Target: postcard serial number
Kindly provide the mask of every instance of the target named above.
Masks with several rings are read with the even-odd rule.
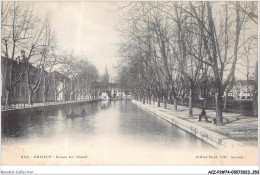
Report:
[[[53,156],[49,155],[35,155],[31,156],[27,155],[22,155],[21,158],[24,159],[28,159],[32,158],[37,159],[52,159],[50,158],[59,159],[71,159],[75,158],[80,159],[88,158],[88,156],[86,155],[57,155]]]

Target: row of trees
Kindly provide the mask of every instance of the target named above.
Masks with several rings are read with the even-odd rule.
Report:
[[[252,28],[257,28],[257,3],[253,2],[206,2],[133,2],[128,5],[121,8],[122,12],[121,31],[122,42],[120,44],[119,54],[122,59],[120,63],[119,70],[120,79],[125,82],[138,99],[147,99],[150,104],[152,99],[158,101],[158,106],[162,100],[166,106],[168,101],[174,101],[175,109],[177,111],[177,100],[183,101],[186,96],[189,96],[189,116],[193,115],[192,107],[194,99],[200,91],[205,98],[210,91],[214,92],[216,97],[216,115],[217,125],[222,125],[223,96],[225,91],[229,91],[234,81],[236,69],[244,69],[242,64],[248,59],[256,59],[250,54],[257,50],[257,32],[253,32],[248,26]],[[246,70],[253,75],[254,70],[248,65]],[[257,86],[254,92],[255,97],[257,94]]]
[[[10,105],[13,91],[19,82],[24,81],[27,83],[28,95],[28,103],[31,104],[33,94],[37,92],[40,86],[43,86],[43,102],[45,102],[46,93],[52,88],[55,93],[55,101],[57,96],[62,90],[64,94],[68,92],[72,94],[76,92],[79,94],[89,93],[91,92],[98,77],[98,73],[97,69],[83,58],[81,59],[67,53],[58,54],[56,34],[51,24],[50,16],[41,17],[34,12],[32,5],[28,2],[2,2],[1,16],[2,32],[1,44],[2,56],[8,58],[4,64],[5,69],[2,68],[2,73],[3,87],[6,98],[6,105]],[[48,86],[48,82],[51,78],[50,77],[55,71],[65,76],[62,80],[54,76],[55,87]],[[14,67],[15,60],[19,63],[19,69]],[[64,81],[63,83],[64,87],[58,87],[60,81]]]

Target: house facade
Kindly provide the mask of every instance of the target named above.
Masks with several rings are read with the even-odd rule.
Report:
[[[253,80],[237,80],[234,85],[230,92],[228,92],[228,96],[233,97],[236,99],[247,100],[248,100],[252,99],[252,92],[254,91],[255,85],[256,82]]]
[[[15,60],[8,59],[5,57],[1,57],[1,74],[2,88],[1,95],[2,105],[4,105],[7,97],[7,93],[6,86],[10,84],[11,75],[12,77],[12,82],[18,81],[12,88],[11,91],[10,104],[24,104],[28,103],[29,96],[30,90],[29,92],[29,87],[27,81],[27,76],[24,70],[25,63],[19,57]],[[43,69],[43,79],[40,84],[37,90],[33,93],[32,100],[33,103],[51,102],[58,101],[65,101],[68,97],[68,92],[67,94],[63,91],[64,87],[63,80],[64,82],[65,76],[58,72],[53,72],[49,73]],[[39,69],[31,65],[30,64],[29,72],[30,78],[34,83],[36,77],[35,76]],[[12,62],[12,74],[10,72],[10,66]],[[69,81],[68,77],[66,81]],[[34,85],[32,82],[32,87]]]

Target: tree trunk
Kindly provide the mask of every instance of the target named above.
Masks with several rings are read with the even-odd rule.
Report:
[[[54,92],[54,101],[57,102],[57,94],[58,93]]]
[[[46,102],[46,94],[47,93],[43,92],[43,104],[47,103]]]
[[[70,101],[72,101],[72,93],[70,93]]]
[[[253,93],[252,97],[253,107],[253,114],[254,116],[258,116],[258,61],[256,62],[255,73],[255,84]]]
[[[6,89],[6,95],[5,104],[6,106],[10,106],[11,102],[11,94],[9,89]]]
[[[219,126],[223,125],[222,120],[223,122],[222,113],[222,108],[223,102],[222,97],[222,93],[218,92],[216,100],[216,124]]]
[[[143,104],[145,104],[145,96],[143,96]]]
[[[253,107],[253,116],[258,116],[258,96],[257,92],[254,92],[253,95],[252,99]]]
[[[72,93],[73,89],[73,78],[71,79],[70,90],[70,102],[72,100],[72,96],[73,92]]]
[[[43,104],[47,103],[46,102],[46,79],[44,79],[43,86]]]
[[[192,117],[193,117],[193,93],[194,89],[193,88],[193,83],[191,79],[190,82],[190,89],[189,104],[189,116]]]
[[[173,100],[172,95],[170,95],[169,104],[173,104]]]
[[[149,105],[151,105],[151,94],[149,97]]]
[[[62,101],[65,102],[66,100],[66,95],[64,91],[62,93]],[[56,99],[57,99],[57,98],[56,97]]]
[[[164,97],[164,107],[166,110],[167,106],[167,99],[165,95]]]
[[[226,108],[227,102],[228,93],[226,92],[224,100],[224,109],[222,110],[226,111],[227,107]]]
[[[203,105],[204,109],[207,109],[207,104],[206,106],[207,102],[206,97],[203,101]]]
[[[193,117],[193,113],[192,104],[193,99],[192,98],[192,89],[190,89],[189,103],[189,116],[192,117]]]
[[[158,97],[158,107],[160,107],[160,97]]]
[[[177,100],[178,99],[174,98],[174,110],[177,111]]]
[[[29,89],[28,98],[28,104],[31,105],[32,105],[32,101],[33,91],[32,93]]]

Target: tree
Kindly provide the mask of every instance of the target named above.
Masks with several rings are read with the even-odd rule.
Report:
[[[39,19],[39,24],[42,23],[42,25],[38,28],[36,28],[36,30],[34,34],[30,40],[26,42],[31,44],[27,49],[29,52],[28,56],[23,55],[26,65],[27,65],[26,70],[27,82],[29,93],[28,100],[28,104],[32,104],[32,97],[34,93],[38,90],[40,86],[47,77],[49,76],[52,69],[56,64],[55,47],[56,46],[55,39],[55,34],[50,24],[50,19],[48,16],[41,21]],[[50,70],[47,73],[46,70]],[[46,87],[45,85],[44,83],[44,87]]]
[[[20,58],[19,53],[23,52],[21,57],[23,57],[24,50],[28,41],[31,37],[31,34],[34,30],[35,25],[38,19],[34,14],[32,8],[29,3],[15,2],[2,2],[2,7],[1,11],[2,19],[2,38],[1,42],[2,54],[7,58],[6,65],[6,70],[3,76],[4,84],[3,88],[5,89],[6,93],[6,105],[10,105],[11,101],[11,95],[12,91],[17,84],[21,79],[26,69],[26,64],[21,64],[19,70],[14,70],[13,65],[16,56],[18,61]],[[25,60],[20,60],[23,61]]]
[[[194,98],[198,98],[199,88],[203,89],[204,97],[208,96],[209,91],[214,91],[216,102],[216,115],[217,125],[222,125],[223,95],[231,89],[234,81],[235,71],[239,59],[244,56],[242,49],[252,36],[242,42],[241,37],[247,30],[245,26],[249,19],[256,18],[254,6],[245,4],[240,5],[240,2],[228,3],[230,2],[169,2],[136,2],[124,7],[121,25],[122,42],[120,44],[119,52],[124,64],[119,74],[125,79],[130,79],[129,86],[138,98],[143,97],[143,103],[148,96],[148,103],[151,96],[157,98],[158,104],[163,100],[166,108],[166,103],[174,99],[175,108],[177,111],[177,99],[189,95],[189,115],[193,116],[192,107]],[[204,100],[204,107],[207,101]]]
[[[199,4],[204,8],[207,15],[207,19],[204,19],[204,17],[198,15],[196,8],[191,2],[190,5],[192,12],[187,12],[196,19],[201,31],[201,33],[204,37],[203,38],[203,42],[208,58],[207,62],[211,65],[213,72],[216,90],[216,115],[217,125],[222,125],[222,121],[223,119],[222,115],[223,105],[223,101],[222,99],[223,93],[230,81],[234,73],[238,57],[238,53],[239,45],[238,47],[240,37],[241,27],[244,23],[245,17],[240,14],[239,2],[235,2],[237,3],[235,10],[236,15],[235,16],[234,26],[232,25],[227,25],[228,21],[228,17],[224,20],[226,25],[224,25],[224,39],[225,51],[223,52],[220,47],[222,37],[220,37],[221,33],[217,31],[218,26],[221,32],[221,23],[217,25],[215,24],[215,20],[213,15],[212,4],[209,2]],[[232,27],[236,28],[235,29],[235,36],[233,42],[233,46],[229,48],[226,42],[231,42],[231,38],[227,38],[231,31]],[[227,52],[231,50],[233,48],[233,55],[228,55]],[[224,81],[224,73],[227,72],[227,77]],[[224,13],[228,13],[227,7]]]
[[[253,93],[253,114],[254,116],[258,116],[258,60],[255,67],[255,85]]]
[[[77,57],[72,54],[62,53],[64,54],[59,55],[58,58],[56,68],[57,74],[59,73],[60,76],[55,76],[55,82],[54,89],[56,96],[60,93],[63,93],[63,95],[69,93],[70,99],[71,101],[74,97],[75,100],[79,98],[88,94],[92,94],[94,89],[95,89],[97,79],[99,78],[99,75],[97,70],[96,67],[89,63],[86,58],[77,59]],[[62,84],[62,87],[61,87],[57,84]],[[62,98],[65,100],[65,97]]]

